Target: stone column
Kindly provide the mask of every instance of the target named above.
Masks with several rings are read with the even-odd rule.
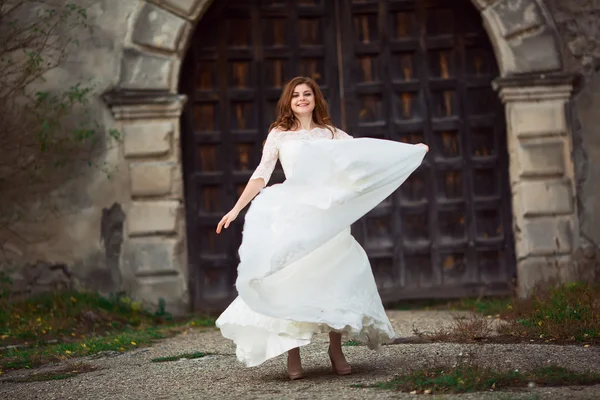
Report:
[[[121,160],[121,173],[128,173],[130,197],[129,203],[123,205],[126,213],[126,233],[120,265],[125,290],[135,298],[155,305],[162,297],[171,313],[189,311],[189,300],[187,278],[187,259],[180,148],[180,118],[186,97],[177,95],[180,68],[195,24],[208,8],[213,0],[147,0],[139,2],[138,12],[131,17],[132,22],[126,37],[118,79],[112,92],[104,96],[124,137]]]
[[[571,134],[566,109],[572,93],[574,76],[565,74],[500,78],[494,83],[506,108],[510,179],[513,213],[513,225],[517,263],[518,294],[525,297],[535,285],[553,282],[568,277],[573,251],[578,244],[578,221],[576,209],[575,182]]]
[[[104,97],[111,109],[123,137],[120,174],[128,174],[130,202],[123,205],[126,216],[126,233],[121,264],[125,290],[137,300],[156,305],[163,297],[170,312],[185,312],[188,307],[186,250],[179,124],[182,109],[185,103],[185,96],[166,93],[125,91],[109,93]]]

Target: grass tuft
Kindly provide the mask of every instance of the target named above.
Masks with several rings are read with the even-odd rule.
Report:
[[[167,362],[178,361],[182,359],[195,359],[202,358],[210,354],[208,353],[200,352],[197,352],[193,353],[185,353],[180,355],[172,356],[161,357],[152,359],[152,362],[158,363],[159,362]]]
[[[589,342],[600,343],[600,284],[582,283],[574,283],[561,285],[548,289],[537,289],[529,299],[515,299],[500,316],[506,321],[499,330],[499,334],[530,339],[542,340],[548,342]]]
[[[406,375],[399,376],[390,381],[369,385],[358,386],[400,391],[405,392],[428,393],[468,393],[482,391],[496,390],[517,387],[525,387],[532,383],[542,386],[596,385],[600,383],[600,373],[577,373],[561,367],[553,366],[535,369],[529,372],[522,372],[518,370],[498,371],[467,365],[460,365],[452,368],[428,368],[414,371]]]
[[[437,311],[441,310],[458,311],[471,311],[486,315],[496,315],[505,310],[507,306],[511,301],[511,297],[483,297],[479,298],[467,298],[452,300],[418,300],[406,301],[392,305],[388,308],[398,310],[416,310]]]
[[[494,335],[495,330],[493,324],[494,321],[480,315],[475,314],[469,317],[455,317],[452,323],[449,327],[441,327],[432,332],[424,332],[414,329],[414,334],[421,339],[427,339],[428,341],[441,342],[473,343],[488,339]]]
[[[571,283],[545,289],[536,289],[530,298],[526,299],[515,298],[507,302],[503,300],[483,300],[462,302],[464,309],[476,312],[484,310],[483,316],[481,312],[469,318],[456,318],[449,327],[439,329],[433,332],[414,332],[417,336],[434,341],[467,342],[489,341],[504,342],[534,342],[564,344],[569,343],[600,344],[600,284],[588,283]]]

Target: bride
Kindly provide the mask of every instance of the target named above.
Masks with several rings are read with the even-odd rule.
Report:
[[[222,335],[236,343],[236,357],[247,366],[255,366],[288,351],[288,375],[291,380],[303,378],[299,348],[310,343],[314,334],[328,332],[330,340],[329,353],[333,371],[340,375],[351,374],[351,368],[342,351],[342,336],[365,343],[372,349],[393,338],[395,334],[383,307],[366,253],[350,233],[350,226],[396,190],[421,163],[428,149],[425,144],[413,145],[381,139],[354,138],[332,125],[326,101],[316,83],[310,78],[296,77],[287,84],[278,103],[278,119],[272,124],[264,146],[261,161],[234,207],[218,222],[217,233],[230,226],[243,208],[252,202],[245,219],[236,284],[238,296],[215,322]],[[284,183],[265,188],[278,159],[287,177]]]

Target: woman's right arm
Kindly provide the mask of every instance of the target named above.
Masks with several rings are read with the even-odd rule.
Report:
[[[267,137],[263,150],[262,156],[258,167],[254,172],[235,205],[219,222],[216,229],[217,235],[221,232],[223,227],[228,228],[231,222],[235,220],[239,214],[267,184],[274,169],[279,156],[278,131],[273,130]]]
[[[251,179],[248,183],[234,206],[220,221],[217,226],[216,230],[217,234],[221,233],[223,227],[228,228],[231,222],[235,220],[239,214],[262,189],[266,185],[262,177],[257,179]]]

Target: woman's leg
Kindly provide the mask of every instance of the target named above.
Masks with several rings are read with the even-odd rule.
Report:
[[[288,351],[288,374],[291,380],[298,379],[303,378],[303,372],[301,364],[300,350],[298,347]]]
[[[339,374],[343,375],[351,373],[351,368],[346,360],[342,350],[341,341],[341,333],[333,332],[329,333],[330,338],[330,342],[329,353],[334,370]]]

